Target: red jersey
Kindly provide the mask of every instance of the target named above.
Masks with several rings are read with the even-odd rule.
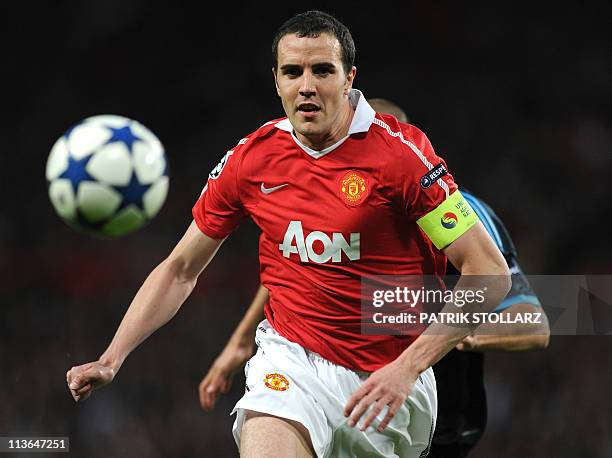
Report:
[[[423,274],[444,276],[446,259],[416,223],[446,200],[457,188],[450,173],[423,185],[423,178],[434,167],[445,163],[435,153],[426,136],[414,126],[401,123],[394,117],[375,113],[360,92],[353,90],[351,96],[355,112],[347,137],[322,151],[314,151],[299,142],[288,119],[268,122],[229,151],[210,175],[203,193],[193,208],[195,221],[204,234],[219,240],[230,234],[244,217],[250,216],[262,231],[259,244],[262,284],[269,290],[270,299],[265,308],[265,315],[273,327],[283,336],[337,364],[356,370],[371,372],[394,360],[414,340],[414,336],[363,335],[360,328],[361,276]]]

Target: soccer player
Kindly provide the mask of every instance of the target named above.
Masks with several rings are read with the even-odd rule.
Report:
[[[484,351],[523,351],[543,349],[548,346],[550,331],[547,317],[518,262],[517,251],[502,221],[486,203],[472,194],[464,191],[463,195],[470,204],[506,259],[512,275],[512,287],[505,299],[494,311],[506,315],[508,323],[489,323],[479,326],[472,335],[468,336],[434,366],[437,384],[438,402],[438,412],[437,423],[429,456],[433,458],[461,458],[467,456],[483,435],[486,422],[487,411],[486,394],[483,381]],[[385,99],[371,99],[370,104],[376,111],[394,115],[400,122],[409,123],[407,115],[399,106]],[[516,319],[519,315],[539,318],[538,323],[522,323]],[[451,276],[460,274],[452,264],[447,267],[447,275]]]
[[[130,352],[175,315],[218,248],[246,215],[261,228],[260,247],[261,282],[270,292],[265,321],[258,327],[256,338],[259,350],[249,363],[246,393],[236,406],[234,435],[243,457],[327,456],[419,456],[429,448],[437,407],[432,365],[470,333],[472,326],[431,325],[421,336],[364,335],[360,331],[361,280],[363,276],[424,274],[443,276],[447,257],[462,273],[457,289],[469,283],[470,275],[488,275],[487,297],[477,310],[491,310],[505,297],[510,285],[509,270],[504,258],[459,191],[453,179],[423,133],[416,128],[376,114],[359,91],[353,89],[355,48],[349,30],[333,17],[315,10],[294,16],[280,27],[273,42],[273,76],[287,118],[271,121],[243,139],[214,168],[193,210],[194,220],[169,257],[151,272],[137,293],[107,350],[97,360],[68,370],[68,385],[77,402],[112,380]],[[437,177],[425,186],[421,179],[435,169]]]
[[[486,395],[483,382],[484,351],[522,351],[546,348],[550,332],[546,316],[537,297],[531,288],[518,263],[516,250],[504,225],[490,207],[465,190],[462,195],[467,199],[504,256],[512,272],[512,287],[505,299],[494,311],[506,315],[510,323],[483,324],[472,335],[468,336],[434,366],[438,398],[438,417],[429,457],[441,458],[465,457],[482,435],[486,421]],[[212,410],[219,394],[229,391],[233,377],[253,354],[254,337],[257,325],[264,317],[264,306],[269,297],[266,288],[261,286],[243,318],[223,350],[200,383],[199,394],[201,405],[207,411]],[[394,115],[400,122],[409,123],[406,114],[399,106],[385,99],[370,99],[369,103],[378,113]],[[539,323],[513,323],[518,315],[539,317]],[[447,269],[447,275],[458,275],[457,270],[450,264]]]

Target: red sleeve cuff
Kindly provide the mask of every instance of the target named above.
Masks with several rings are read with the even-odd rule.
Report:
[[[197,215],[195,209],[193,209],[192,212],[196,224],[202,233],[216,240],[221,240],[227,237],[230,234],[214,230],[207,225]]]

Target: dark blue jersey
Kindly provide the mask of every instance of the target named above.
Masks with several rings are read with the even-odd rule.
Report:
[[[493,312],[500,312],[517,303],[526,303],[538,306],[542,306],[540,302],[529,284],[527,279],[522,271],[518,262],[516,249],[503,223],[491,208],[483,201],[467,191],[462,190],[462,194],[468,202],[477,215],[505,258],[511,272],[512,284],[511,289],[505,299],[496,308]],[[450,263],[447,268],[447,275],[459,275],[459,273]]]

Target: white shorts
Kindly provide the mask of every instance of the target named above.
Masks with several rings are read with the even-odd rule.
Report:
[[[418,378],[408,398],[383,432],[379,433],[375,429],[385,416],[386,408],[365,432],[359,431],[358,425],[353,428],[348,427],[343,412],[346,403],[353,393],[368,377],[369,373],[359,373],[335,364],[281,336],[264,320],[259,326],[256,334],[257,352],[245,366],[246,392],[233,409],[237,414],[232,433],[239,448],[240,437],[246,410],[265,413],[299,422],[307,428],[317,457],[351,458],[358,457],[427,457],[436,421],[437,409],[436,384],[431,367]]]

